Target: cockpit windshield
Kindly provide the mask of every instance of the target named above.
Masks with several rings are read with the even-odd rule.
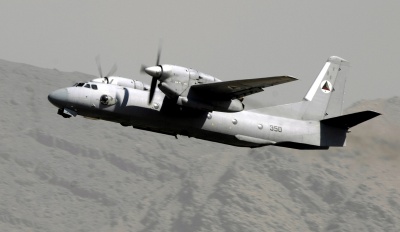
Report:
[[[87,88],[91,88],[92,89],[97,90],[98,88],[96,84],[80,83],[76,83],[72,86],[75,87],[83,87],[83,86]]]

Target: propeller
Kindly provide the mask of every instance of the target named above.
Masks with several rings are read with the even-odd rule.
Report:
[[[97,55],[96,58],[96,63],[98,70],[100,78],[104,78],[107,82],[107,84],[109,84],[109,80],[108,77],[114,75],[117,70],[117,66],[115,63],[112,67],[106,76],[103,76],[101,65],[100,55]]]
[[[140,68],[141,73],[145,73],[153,77],[152,78],[150,89],[150,93],[149,96],[148,104],[152,104],[151,103],[153,99],[156,88],[158,78],[161,77],[162,73],[162,66],[158,63],[160,63],[161,51],[161,46],[159,46],[157,54],[156,65],[154,66],[148,67],[144,65],[141,65],[141,70]]]

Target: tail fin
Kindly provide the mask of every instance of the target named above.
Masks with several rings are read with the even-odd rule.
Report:
[[[318,121],[324,119],[335,117],[342,115],[343,99],[346,79],[349,66],[349,62],[337,56],[331,56],[327,61],[309,90],[301,102],[287,104],[251,110],[251,111],[259,113],[305,120],[314,120]]]
[[[304,111],[303,112],[302,119],[307,120],[321,120],[326,118],[330,118],[342,115],[343,101],[344,92],[347,73],[349,66],[349,62],[339,57],[333,56],[329,58],[304,98],[302,107]]]

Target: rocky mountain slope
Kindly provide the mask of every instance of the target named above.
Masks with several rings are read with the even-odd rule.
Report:
[[[398,180],[400,159],[400,97],[370,101],[362,101],[349,108],[348,112],[370,109],[378,111],[383,115],[353,129],[349,136],[347,148],[332,148],[327,151],[299,151],[285,148],[269,147],[254,149],[239,148],[183,137],[177,140],[173,137],[128,128],[109,122],[88,120],[81,117],[65,119],[56,114],[57,109],[47,101],[47,96],[51,91],[94,77],[81,73],[68,73],[0,60],[0,95],[2,100],[0,118],[0,231],[205,231],[400,231],[400,184]]]

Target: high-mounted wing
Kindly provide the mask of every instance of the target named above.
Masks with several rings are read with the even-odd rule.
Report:
[[[195,94],[205,98],[212,98],[216,100],[220,100],[237,99],[256,93],[263,91],[263,88],[285,83],[297,80],[296,78],[289,76],[277,76],[273,77],[269,77],[252,79],[237,80],[220,82],[195,85],[192,86],[191,89]]]

